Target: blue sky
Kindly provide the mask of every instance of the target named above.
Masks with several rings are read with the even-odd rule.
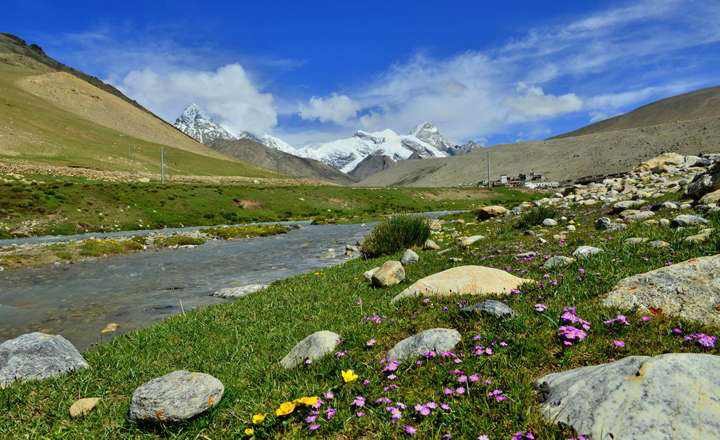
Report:
[[[575,1],[569,2],[528,0],[431,2],[427,1],[301,2],[296,1],[254,2],[125,1],[121,2],[4,0],[0,29],[41,45],[53,57],[112,83],[164,118],[172,121],[189,102],[197,102],[233,132],[273,133],[297,145],[348,136],[358,129],[371,131],[390,128],[401,133],[426,120],[436,123],[445,135],[457,142],[473,139],[490,144],[548,137],[674,94],[720,83],[720,0]]]

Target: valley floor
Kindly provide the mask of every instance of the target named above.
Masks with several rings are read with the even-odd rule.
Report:
[[[395,213],[469,209],[484,204],[515,202],[534,199],[538,194],[510,190],[462,189],[380,189],[309,185],[270,186],[263,184],[220,184],[202,183],[116,182],[92,180],[78,177],[63,177],[47,175],[0,174],[0,238],[46,235],[66,235],[87,232],[102,232],[189,226],[205,226],[270,221],[311,219],[317,222],[361,222]]]
[[[601,307],[599,299],[622,278],[696,257],[718,253],[720,238],[714,233],[701,242],[688,243],[684,237],[698,233],[698,227],[675,229],[658,224],[630,223],[626,230],[612,232],[595,230],[594,221],[608,210],[597,205],[558,209],[556,226],[532,226],[533,234],[523,234],[515,216],[478,223],[470,214],[455,215],[432,238],[450,252],[419,251],[420,262],[406,267],[407,281],[390,288],[372,288],[362,276],[363,272],[399,255],[369,260],[358,259],[335,267],[273,283],[268,289],[230,304],[204,308],[169,319],[149,328],[125,335],[83,353],[91,368],[43,382],[17,383],[0,391],[0,438],[240,438],[251,434],[258,438],[403,438],[413,435],[418,438],[509,439],[517,432],[532,432],[537,439],[569,439],[574,433],[543,420],[534,381],[548,373],[607,362],[631,355],[654,355],[670,352],[705,352],[718,354],[718,348],[704,348],[687,342],[672,332],[717,334],[720,329],[667,316],[660,310],[645,317],[628,315],[629,325],[603,325],[620,311]],[[151,379],[179,369],[209,373],[225,385],[225,395],[215,408],[185,424],[154,427],[137,425],[127,418],[132,390]],[[516,312],[510,319],[464,314],[459,308],[477,300],[472,297],[411,299],[392,305],[389,300],[417,279],[452,267],[475,264],[498,268],[538,282],[502,299]],[[451,357],[422,358],[419,363],[405,363],[390,377],[381,362],[388,350],[405,337],[430,328],[456,328],[463,337]],[[287,371],[277,363],[300,340],[317,330],[331,330],[341,335],[343,341],[333,356]],[[558,337],[559,318],[564,308],[572,306],[591,326],[586,339],[565,347]],[[322,396],[330,390],[318,418],[311,423],[304,421],[309,411],[300,407],[286,417],[274,415],[280,404],[304,396]],[[543,269],[547,256],[570,254],[579,245],[594,245],[605,251],[557,269]],[[69,418],[68,407],[80,397],[101,397],[98,407],[84,418]],[[232,200],[240,189],[188,187],[187,192],[220,193],[223,197],[209,200]],[[666,241],[671,246],[660,248],[625,242],[633,236]],[[479,234],[487,237],[468,248],[455,247],[456,237]],[[388,401],[406,406],[400,421],[392,423]],[[315,197],[310,189],[294,189],[283,196],[291,199]],[[171,205],[169,188],[153,187],[155,196]],[[261,189],[242,189],[254,193],[242,197],[270,204],[271,197],[260,199]],[[340,372],[352,369],[360,378],[346,384]],[[680,210],[660,210],[654,218],[674,218]],[[390,193],[359,190],[377,202]],[[720,218],[715,214],[706,215],[713,228],[720,229]],[[465,378],[475,375],[480,380],[460,382],[455,370],[461,369]],[[423,416],[422,405],[434,401],[438,407]],[[253,414],[267,414],[267,418],[254,426]],[[413,209],[432,209],[419,202]],[[337,410],[333,418],[325,410]]]

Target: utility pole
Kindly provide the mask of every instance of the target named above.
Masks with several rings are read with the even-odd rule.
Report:
[[[492,185],[491,186],[490,174],[490,150],[486,151],[487,172],[487,177],[488,187],[489,189]]]
[[[165,174],[164,155],[164,147],[161,147],[161,184],[164,184],[165,182]]]

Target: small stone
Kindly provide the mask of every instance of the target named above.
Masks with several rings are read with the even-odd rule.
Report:
[[[484,236],[480,235],[475,235],[473,236],[465,237],[461,237],[457,239],[457,243],[462,247],[468,247],[477,242],[485,238]]]
[[[636,245],[644,243],[648,241],[648,238],[644,237],[633,237],[625,239],[624,243],[630,245]]]
[[[617,223],[606,217],[600,217],[595,223],[596,229],[600,230],[615,231],[619,231],[625,229],[626,225],[621,223]]]
[[[497,205],[487,206],[479,208],[475,213],[478,220],[486,220],[492,218],[507,215],[508,211],[505,207]]]
[[[184,421],[202,413],[216,405],[221,400],[224,393],[224,386],[219,380],[208,374],[180,370],[152,380],[140,386],[134,391],[131,401],[129,413],[131,420],[143,422],[171,423]]]
[[[100,400],[100,398],[96,398],[84,398],[77,400],[70,406],[69,411],[70,416],[74,418],[85,416],[89,413],[96,407]]]
[[[441,220],[437,219],[433,219],[428,222],[429,226],[432,231],[438,231],[442,230],[442,227],[443,223]]]
[[[566,229],[571,232],[576,230],[576,226],[572,224],[570,224],[566,226]]]
[[[53,335],[37,332],[22,335],[14,339],[8,340],[0,344],[0,389],[8,386],[17,380],[40,380],[57,376],[76,370],[88,368],[87,362],[72,344],[66,339],[59,335]]]
[[[236,287],[224,288],[214,292],[210,295],[212,296],[229,299],[234,299],[241,298],[250,294],[266,289],[269,286],[265,284],[251,284],[246,286]]]
[[[424,244],[423,247],[425,250],[440,250],[440,246],[437,243],[430,239],[427,239]]]
[[[660,240],[656,240],[648,243],[648,246],[655,248],[665,248],[670,247],[670,244],[668,242]]]
[[[555,219],[549,218],[547,218],[542,221],[543,226],[550,227],[557,226],[558,224],[558,223]]]
[[[399,261],[389,260],[384,263],[372,276],[371,280],[374,286],[379,287],[387,287],[399,284],[401,282],[405,280],[405,271],[402,265]]]
[[[590,246],[580,246],[571,254],[575,257],[587,257],[598,254],[603,252],[603,250],[599,248]]]
[[[630,222],[641,221],[646,220],[655,215],[653,211],[628,209],[630,210],[625,210],[620,213],[620,216],[625,220]]]
[[[433,351],[437,353],[449,351],[453,349],[461,339],[460,333],[453,329],[435,328],[426,330],[399,342],[388,352],[387,359],[400,361],[417,358],[429,352]]]
[[[375,267],[363,273],[363,276],[366,280],[371,282],[372,280],[373,275],[381,268],[379,267]]]
[[[514,311],[506,304],[500,301],[494,300],[487,300],[480,303],[470,306],[463,307],[461,310],[467,313],[484,313],[492,315],[499,318],[506,318],[514,316]]]
[[[679,215],[673,219],[671,223],[675,227],[683,227],[696,225],[707,224],[708,222],[706,219],[700,216],[687,214],[682,214],[684,215]]]
[[[659,220],[659,224],[663,226],[670,226],[671,223],[669,219],[663,218]]]
[[[340,335],[330,331],[323,330],[314,333],[308,336],[296,344],[284,358],[279,363],[286,369],[292,369],[308,360],[313,361],[319,360],[326,355],[333,352],[339,344],[341,339]]]
[[[119,326],[119,324],[115,323],[108,323],[101,331],[102,334],[105,334],[114,332],[118,330]]]
[[[401,259],[401,263],[403,266],[413,264],[418,262],[419,261],[419,257],[417,253],[410,249],[407,249],[404,253]]]
[[[559,256],[554,256],[548,259],[543,265],[543,269],[550,269],[569,266],[577,260],[574,258],[558,255]]]

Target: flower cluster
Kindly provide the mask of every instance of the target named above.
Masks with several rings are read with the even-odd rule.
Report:
[[[695,343],[700,346],[704,348],[710,349],[715,347],[717,341],[717,337],[712,335],[708,335],[704,333],[693,333],[685,336],[684,340],[687,342]]]
[[[629,326],[630,324],[626,316],[619,314],[614,318],[604,321],[604,324],[609,326],[618,325],[622,325]]]
[[[589,322],[583,319],[578,315],[575,307],[565,307],[560,318],[562,323],[567,325],[559,326],[558,334],[564,346],[571,346],[575,343],[584,340],[587,336],[587,331],[591,327]],[[580,325],[582,329],[575,326],[576,325]]]

